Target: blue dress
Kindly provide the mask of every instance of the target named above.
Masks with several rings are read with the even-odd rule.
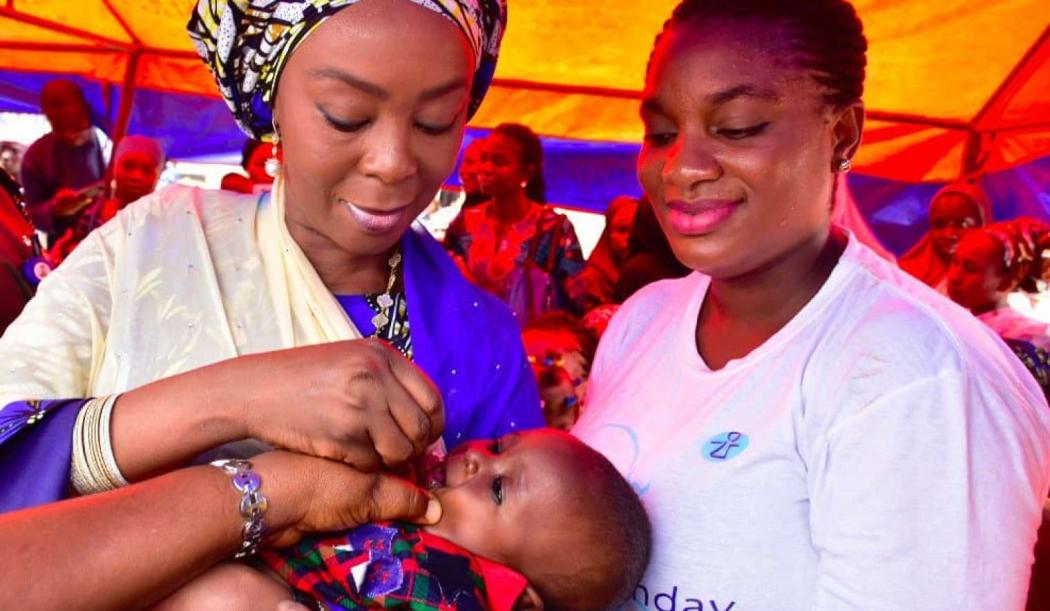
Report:
[[[440,389],[446,409],[443,438],[448,449],[470,440],[495,438],[513,431],[542,427],[544,423],[535,381],[520,340],[518,325],[505,304],[466,281],[439,244],[421,228],[412,228],[402,239],[405,272],[403,302],[406,306],[412,359]],[[47,400],[22,401],[0,409],[0,513],[63,499],[68,489],[72,433],[78,411],[89,399],[58,398]],[[375,333],[365,296],[336,296],[363,335]]]

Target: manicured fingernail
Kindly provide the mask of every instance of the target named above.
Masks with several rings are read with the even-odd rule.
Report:
[[[435,498],[431,497],[428,502],[427,509],[423,520],[428,524],[436,524],[441,518],[443,510],[439,501]]]

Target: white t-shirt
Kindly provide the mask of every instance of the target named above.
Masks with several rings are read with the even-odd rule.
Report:
[[[968,313],[852,240],[825,285],[793,320],[754,352],[711,372],[695,349],[695,323],[710,279],[699,274],[651,285],[629,300],[615,316],[600,345],[591,376],[586,410],[573,433],[608,456],[639,491],[654,524],[654,548],[650,566],[628,609],[730,611],[829,609],[1023,609],[1036,530],[1050,481],[1050,412],[1037,384],[998,338]]]

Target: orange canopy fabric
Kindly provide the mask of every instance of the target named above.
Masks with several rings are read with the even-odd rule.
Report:
[[[910,0],[855,0],[870,42],[866,103],[869,113],[864,143],[855,168],[862,173],[911,182],[953,180],[968,173],[997,171],[1050,153],[1050,3],[1045,0],[941,0],[933,3]],[[614,142],[639,142],[642,130],[637,115],[638,95],[652,42],[677,0],[510,0],[510,25],[494,88],[472,125],[487,128],[506,121],[524,122],[546,136]],[[0,0],[0,68],[74,74],[140,87],[217,96],[213,81],[194,53],[183,28],[195,0]]]

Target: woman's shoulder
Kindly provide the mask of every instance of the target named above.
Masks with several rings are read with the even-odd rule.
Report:
[[[161,188],[125,207],[119,214],[127,218],[136,220],[148,217],[179,218],[179,215],[209,218],[235,215],[246,210],[255,210],[259,199],[258,195],[236,193],[228,191],[208,189],[180,184],[172,184]]]
[[[883,379],[886,384],[902,384],[925,377],[933,377],[946,373],[962,373],[987,380],[999,380],[1003,384],[1024,384],[1023,372],[1007,347],[989,328],[967,311],[860,244],[852,243],[840,262],[842,275],[836,295],[814,327],[819,337],[815,358],[823,358],[840,377],[849,375],[848,368],[858,369],[856,373]]]
[[[209,189],[172,183],[128,205],[115,216],[118,221],[105,224],[98,230],[103,238],[111,237],[113,233],[131,231],[138,229],[166,228],[170,230],[188,223],[201,227],[208,233],[235,226],[253,227],[259,196]]]
[[[707,282],[707,277],[695,272],[684,277],[660,280],[647,285],[638,291],[623,303],[612,318],[602,340],[604,350],[628,350],[644,332],[660,332],[662,327],[669,324],[673,326],[689,307]]]
[[[666,278],[652,282],[644,286],[627,299],[618,311],[616,316],[634,317],[660,309],[666,306],[687,302],[703,283],[705,286],[708,281],[707,277],[697,271],[683,277],[677,278]]]

